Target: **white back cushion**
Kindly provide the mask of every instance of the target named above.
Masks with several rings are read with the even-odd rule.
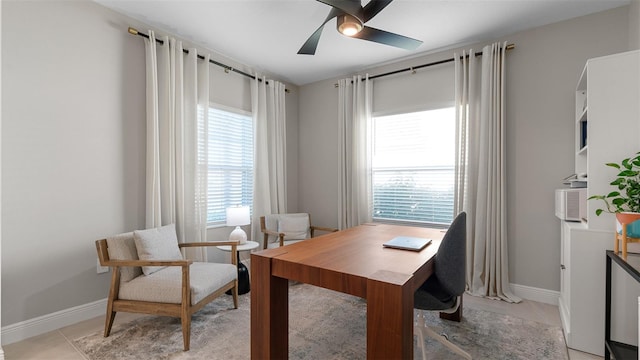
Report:
[[[138,256],[140,260],[182,260],[182,255],[178,246],[177,237],[175,229],[175,223],[157,228],[142,230],[138,230],[134,231],[134,238]],[[149,275],[164,268],[163,266],[143,266],[142,270],[145,275]]]
[[[309,229],[310,230],[309,218],[307,214],[281,214],[278,223],[278,232],[285,234],[284,240],[302,240],[310,237]]]

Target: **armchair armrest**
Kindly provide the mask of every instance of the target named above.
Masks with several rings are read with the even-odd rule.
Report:
[[[322,227],[318,226],[311,226],[312,229],[315,230],[323,231],[328,232],[336,232],[339,230],[335,228]]]
[[[138,267],[147,266],[176,266],[187,267],[194,262],[191,260],[108,260],[100,265],[105,266],[117,267],[126,266]]]
[[[178,246],[181,247],[191,247],[210,246],[232,245],[232,249],[235,244],[237,246],[239,243],[236,241],[216,241],[214,242],[199,242],[179,243]]]
[[[315,226],[310,226],[310,234],[312,238],[315,236],[315,232],[316,230],[326,232],[337,232],[338,230],[339,229],[325,227]]]
[[[284,233],[279,233],[271,230],[265,229],[261,231],[263,232],[263,233],[268,235],[277,236],[284,236]]]
[[[273,236],[278,237],[280,246],[284,246],[284,238],[285,234],[283,233],[276,232],[268,229],[261,229],[261,230],[264,234],[264,243],[263,245],[264,249],[267,249],[267,240],[269,235]]]
[[[200,242],[180,243],[178,244],[179,248],[188,247],[205,247],[218,246],[231,245],[231,262],[233,265],[237,265],[237,249],[238,241],[217,241],[215,242]]]

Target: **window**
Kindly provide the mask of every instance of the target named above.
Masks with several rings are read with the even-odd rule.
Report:
[[[434,110],[373,118],[373,155],[372,159],[373,219],[380,221],[402,221],[416,223],[441,224],[450,224],[453,220],[454,191],[455,137],[455,112],[453,107]]]
[[[210,107],[208,115],[208,194],[207,221],[208,225],[223,225],[226,221],[226,208],[237,205],[252,206],[253,176],[253,123],[251,115],[237,111],[222,110],[216,107]],[[204,116],[202,111],[200,116]]]

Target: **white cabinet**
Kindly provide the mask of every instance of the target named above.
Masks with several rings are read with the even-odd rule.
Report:
[[[613,242],[613,231],[588,230],[584,224],[577,222],[562,222],[561,267],[561,292],[559,302],[559,310],[567,344],[570,348],[604,356],[605,296],[604,290],[605,280],[605,251],[612,248]]]
[[[640,150],[640,50],[588,60],[577,88],[576,93],[576,135],[577,148],[580,146],[580,131],[582,122],[586,122],[586,146],[576,150],[575,173],[587,173],[588,181],[587,197],[594,195],[608,194],[613,188],[610,183],[617,174],[616,170],[604,165],[612,162],[619,163],[622,159],[631,157]],[[589,229],[602,230],[610,230],[615,222],[614,214],[604,213],[599,216],[595,216],[595,210],[602,207],[602,203],[597,201],[588,201],[587,206],[587,221]],[[582,105],[586,103],[584,110],[579,109]]]
[[[619,163],[624,158],[631,157],[640,150],[640,51],[633,51],[588,60],[577,86],[575,97],[575,174],[586,174],[588,181],[587,196],[606,194],[614,190],[610,183],[617,174],[616,170],[604,165],[611,162]],[[603,207],[601,202],[593,200],[587,202],[587,214],[584,222],[562,222],[561,239],[561,290],[559,305],[567,345],[571,348],[600,355],[604,355],[604,324],[605,250],[613,248],[615,218],[613,214],[604,213],[600,216],[595,216],[595,210]]]

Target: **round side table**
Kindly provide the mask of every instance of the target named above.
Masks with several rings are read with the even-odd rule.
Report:
[[[238,279],[238,294],[241,295],[249,292],[250,290],[249,272],[245,265],[240,261],[240,251],[249,251],[254,249],[258,247],[260,243],[253,241],[247,241],[245,244],[237,245],[237,257]],[[219,250],[230,252],[231,250],[231,245],[222,245],[217,247]],[[227,294],[231,294],[231,291],[227,291]]]

